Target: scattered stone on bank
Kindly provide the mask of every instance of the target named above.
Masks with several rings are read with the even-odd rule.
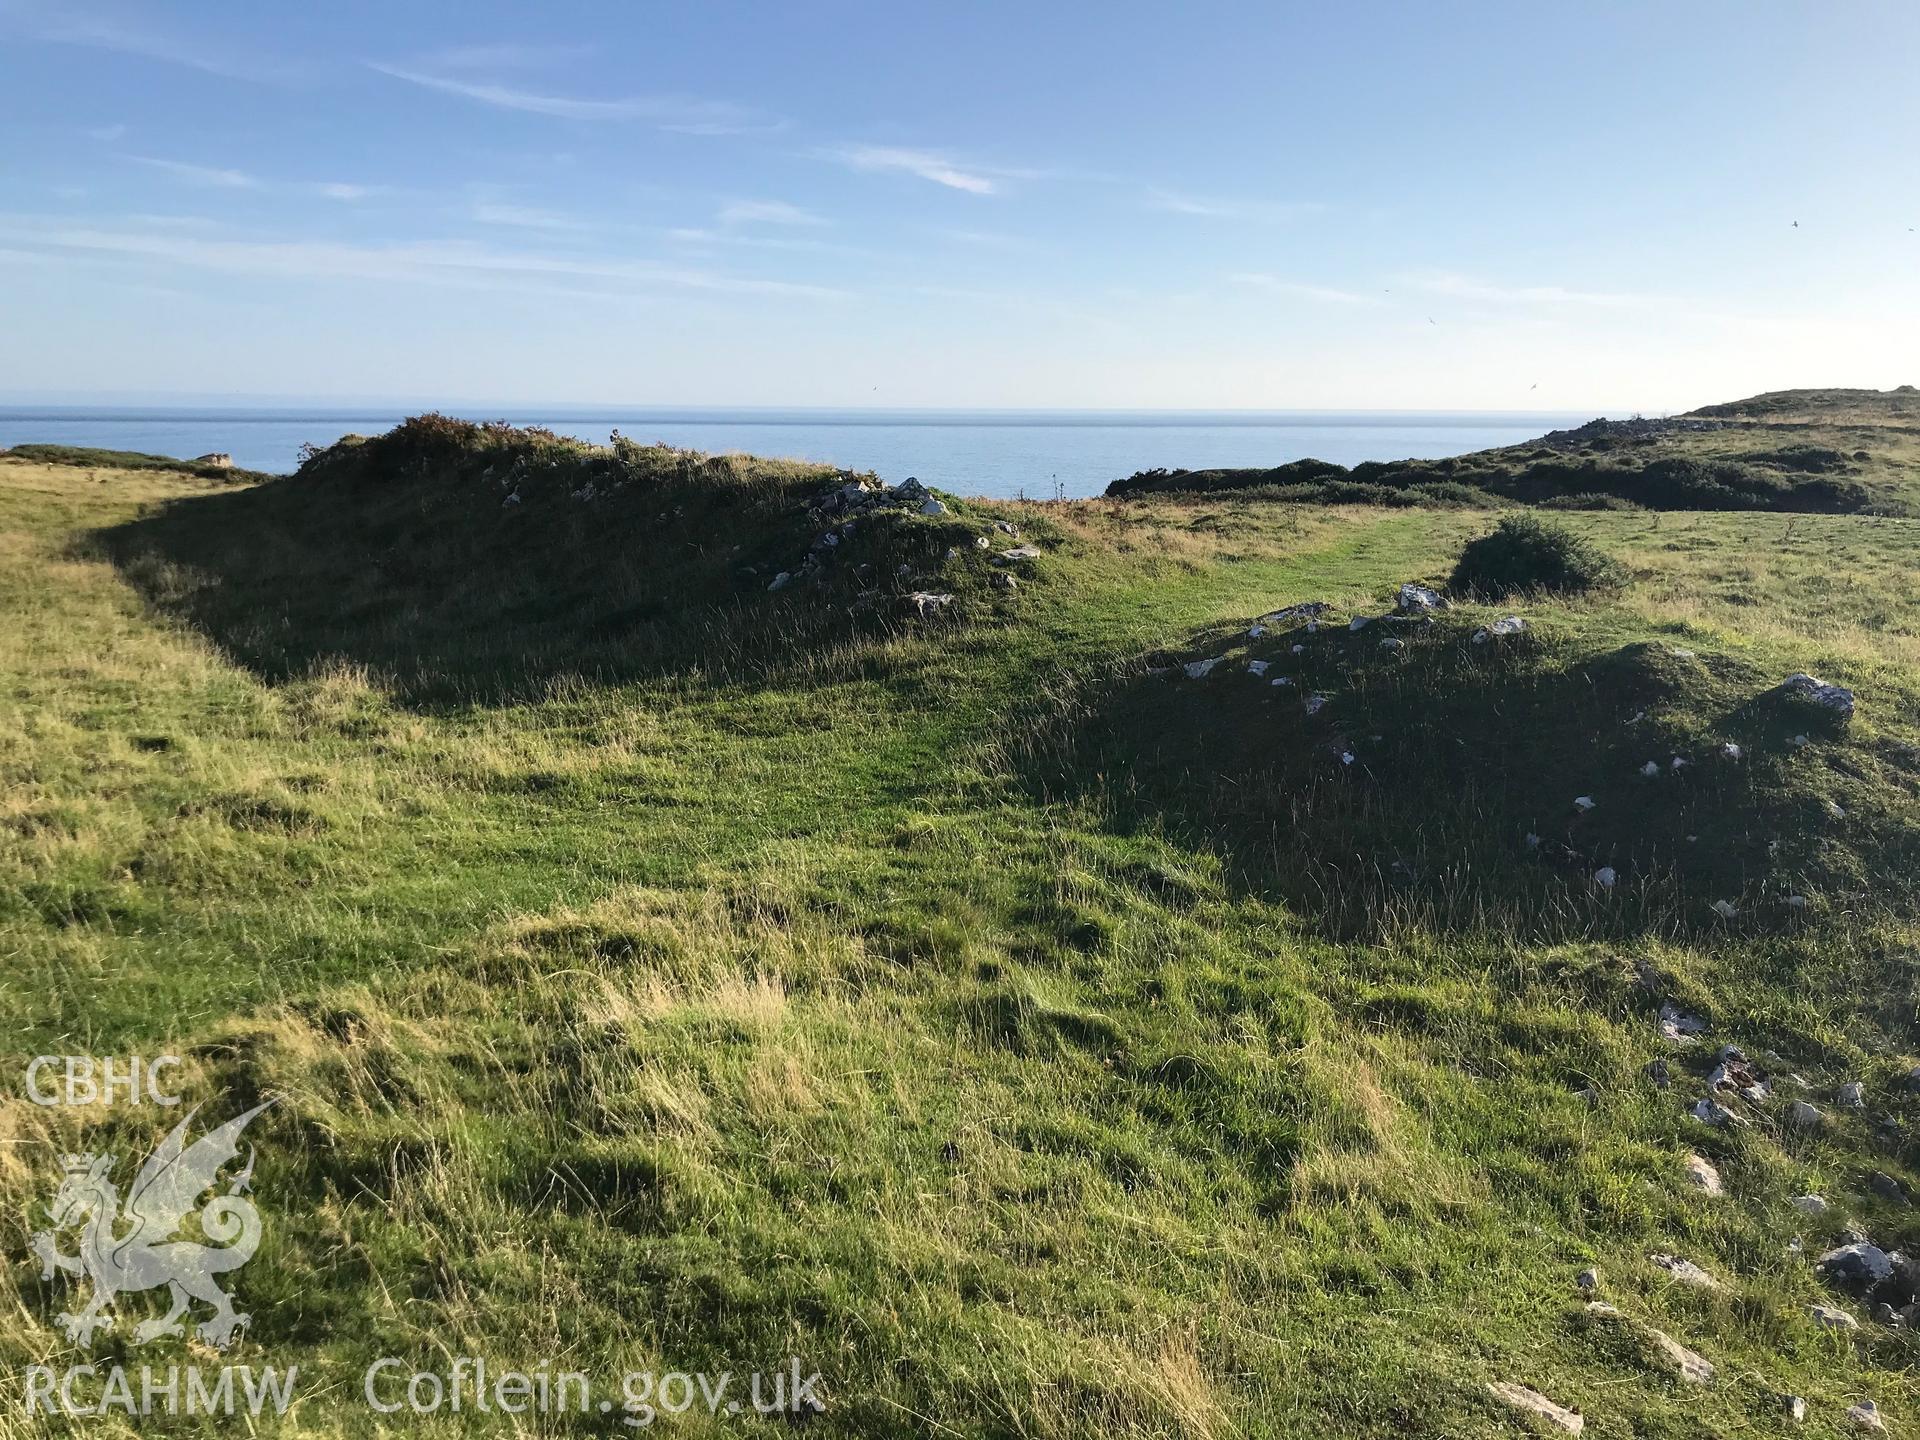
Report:
[[[517,491],[510,493],[502,500],[502,509],[508,508],[520,505],[522,501],[521,497]]]
[[[1572,1435],[1581,1435],[1585,1420],[1578,1410],[1560,1406],[1542,1394],[1526,1386],[1510,1382],[1492,1382],[1487,1388],[1497,1398],[1519,1410],[1530,1413]]]
[[[1267,634],[1267,627],[1262,624],[1254,624],[1247,632],[1248,638],[1260,638]]]
[[[1827,1201],[1820,1195],[1810,1193],[1790,1198],[1789,1203],[1800,1212],[1812,1217],[1816,1217],[1825,1214],[1830,1208]]]
[[[1847,1109],[1864,1110],[1864,1084],[1858,1081],[1851,1081],[1840,1085],[1836,1090],[1834,1096],[1835,1103]]]
[[[1722,1179],[1716,1167],[1698,1153],[1690,1153],[1685,1162],[1685,1170],[1688,1180],[1707,1196],[1720,1196],[1724,1194]]]
[[[994,573],[993,580],[997,587],[1011,591],[1018,588],[1018,580],[1014,575],[1004,571]]]
[[[1306,650],[1306,646],[1300,643],[1296,643],[1291,646],[1291,653],[1294,655],[1303,655]]]
[[[1804,1100],[1795,1100],[1789,1107],[1787,1117],[1792,1124],[1801,1129],[1815,1129],[1821,1125],[1824,1117],[1816,1107]]]
[[[1884,1420],[1875,1402],[1870,1399],[1865,1399],[1850,1407],[1847,1412],[1847,1418],[1860,1428],[1877,1431],[1884,1430]]]
[[[1851,717],[1855,709],[1855,696],[1852,690],[1825,682],[1807,673],[1801,672],[1788,677],[1778,688],[1787,694],[1803,698],[1841,717]]]
[[[1853,1316],[1842,1310],[1815,1302],[1808,1308],[1815,1322],[1824,1327],[1836,1329],[1855,1329],[1858,1323]]]
[[[1305,702],[1305,713],[1310,717],[1317,715],[1328,703],[1328,697],[1323,694],[1316,693],[1309,696]]]
[[[1886,1252],[1868,1241],[1858,1241],[1824,1252],[1816,1262],[1816,1268],[1831,1282],[1864,1291],[1884,1283],[1894,1274],[1893,1262]]]
[[[1658,1350],[1674,1367],[1680,1378],[1694,1384],[1705,1385],[1712,1382],[1717,1368],[1702,1356],[1677,1342],[1660,1330],[1651,1329],[1646,1333]]]
[[[946,505],[936,498],[930,496],[917,510],[920,515],[929,517],[943,515],[949,513]]]
[[[1574,807],[1582,813],[1590,812],[1596,807],[1596,803],[1592,797],[1587,795],[1576,796],[1573,802]]]
[[[1650,760],[1641,767],[1640,773],[1647,778],[1657,778],[1662,772],[1661,767],[1657,761]]]
[[[1580,1271],[1576,1276],[1575,1283],[1578,1288],[1587,1291],[1594,1291],[1598,1289],[1599,1283],[1599,1273],[1597,1268],[1590,1267]]]
[[[991,548],[991,542],[986,535],[975,536],[974,545],[976,549],[986,550]]]
[[[1387,637],[1381,640],[1381,648],[1389,652],[1397,652],[1405,648],[1405,641],[1395,637]]]
[[[1881,1171],[1873,1171],[1868,1178],[1868,1188],[1878,1196],[1891,1202],[1904,1205],[1910,1202],[1903,1188],[1895,1178]]]
[[[1721,752],[1723,758],[1736,762],[1744,758],[1744,748],[1732,741],[1722,743]]]
[[[1264,676],[1269,667],[1269,661],[1255,659],[1248,662],[1247,669],[1250,674],[1256,677]]]
[[[1669,769],[1676,774],[1683,769],[1687,768],[1690,763],[1685,757],[1678,755],[1672,755],[1669,764]]]
[[[1807,1403],[1803,1397],[1796,1395],[1787,1395],[1782,1398],[1782,1407],[1788,1419],[1794,1423],[1804,1423],[1807,1412]]]
[[[1189,679],[1205,679],[1215,667],[1222,662],[1225,657],[1215,657],[1186,663],[1183,668]]]
[[[1590,1318],[1611,1320],[1623,1318],[1623,1313],[1615,1306],[1607,1302],[1594,1300],[1587,1303],[1586,1312]]]
[[[771,583],[767,587],[769,591],[777,591],[788,585],[792,579],[790,572],[782,571],[776,574]]]
[[[951,594],[938,594],[926,592],[913,592],[906,597],[906,602],[919,618],[927,618],[939,612],[954,602],[955,596]]]
[[[1611,891],[1617,883],[1617,872],[1614,867],[1606,866],[1595,871],[1592,877],[1594,884],[1603,891]]]
[[[1372,622],[1372,617],[1357,615],[1350,619],[1349,632],[1357,632],[1363,629]]]
[[[1697,1102],[1690,1112],[1696,1120],[1713,1127],[1743,1127],[1749,1123],[1728,1108],[1709,1098],[1703,1098]]]
[[[995,563],[1006,564],[1035,561],[1040,558],[1042,553],[1038,548],[1030,545],[1021,545],[995,554],[991,557]]]
[[[1847,812],[1838,802],[1830,798],[1825,801],[1824,807],[1829,817],[1837,820],[1846,818]]]
[[[1731,902],[1725,899],[1720,899],[1715,901],[1711,907],[1715,914],[1723,920],[1730,921],[1738,916],[1738,908]]]
[[[1279,624],[1294,620],[1306,620],[1310,630],[1316,628],[1316,618],[1332,608],[1331,603],[1324,601],[1308,601],[1285,607],[1260,617],[1261,621],[1268,624]]]
[[[1670,1000],[1661,1005],[1658,1015],[1658,1022],[1661,1033],[1667,1039],[1679,1042],[1689,1042],[1707,1029],[1707,1022],[1698,1016],[1682,1011]]]
[[[1797,893],[1786,896],[1784,902],[1789,908],[1798,909],[1803,909],[1807,907],[1809,902],[1806,896]]]
[[[1689,1260],[1663,1252],[1653,1252],[1647,1257],[1655,1266],[1668,1272],[1676,1281],[1701,1288],[1712,1289],[1720,1288],[1717,1280],[1701,1267]]]
[[[1291,686],[1293,682],[1292,678],[1288,676],[1283,675],[1275,678],[1270,682],[1272,686],[1277,687]]]
[[[1431,589],[1414,583],[1405,583],[1400,586],[1397,593],[1397,607],[1404,614],[1422,614],[1436,610],[1449,608],[1449,601]]]
[[[993,527],[1010,537],[1018,538],[1019,532],[1017,527],[1009,521],[1003,520],[996,520]]]

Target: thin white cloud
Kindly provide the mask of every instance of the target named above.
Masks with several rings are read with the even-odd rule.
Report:
[[[997,188],[995,173],[979,166],[965,166],[937,153],[914,149],[873,145],[851,145],[829,152],[831,157],[861,171],[907,173],[949,188],[982,195],[994,193]]]
[[[1630,292],[1605,292],[1574,289],[1557,285],[1511,285],[1487,282],[1452,272],[1429,272],[1402,278],[1405,285],[1437,296],[1498,305],[1531,306],[1584,306],[1606,308],[1627,308],[1658,303],[1658,297]]]
[[[126,158],[193,184],[230,189],[257,189],[260,182],[248,173],[235,169],[209,166],[152,156],[131,155]]]
[[[305,278],[338,278],[480,287],[580,280],[614,284],[641,292],[671,290],[772,296],[819,300],[844,298],[844,291],[808,283],[744,276],[610,257],[586,257],[494,248],[462,242],[416,242],[373,244],[295,240],[241,240],[189,234],[0,216],[0,244],[54,256],[113,256],[188,266],[227,275],[256,274]]]
[[[56,10],[36,4],[0,4],[0,24],[12,23],[36,40],[149,58],[228,78],[256,81],[269,81],[284,78],[284,67],[256,60],[245,60],[228,56],[214,46],[176,39],[117,18],[86,14],[81,4],[64,1]]]
[[[366,62],[372,70],[413,85],[503,109],[572,120],[596,122],[647,121],[667,130],[693,134],[729,134],[770,128],[772,123],[735,104],[669,96],[634,96],[611,99],[591,99],[545,94],[477,80],[467,80],[376,62]]]
[[[1202,197],[1151,187],[1146,191],[1146,203],[1150,208],[1168,213],[1202,218],[1268,222],[1282,222],[1324,212],[1326,206],[1319,202],[1275,202]]]
[[[205,165],[152,156],[129,155],[125,158],[193,185],[221,189],[256,191],[275,190],[285,193],[302,193],[342,202],[355,202],[373,195],[380,187],[346,182],[268,182],[240,169]]]
[[[433,54],[426,62],[431,69],[533,69],[549,67],[584,58],[592,53],[591,47],[579,44],[532,42],[498,42],[448,47]]]
[[[717,217],[718,223],[723,226],[762,224],[793,226],[821,226],[828,223],[821,217],[789,203],[781,201],[758,200],[754,201],[734,201],[723,206]]]
[[[117,123],[88,128],[84,133],[90,138],[105,143],[112,143],[124,138],[128,133],[128,126]]]
[[[472,217],[475,221],[485,224],[553,231],[572,231],[586,228],[580,221],[561,213],[536,207],[498,202],[477,202],[472,208]]]
[[[1272,294],[1325,303],[1347,305],[1375,305],[1383,303],[1377,296],[1316,284],[1287,280],[1270,274],[1249,272],[1235,274],[1229,277],[1233,283]]]

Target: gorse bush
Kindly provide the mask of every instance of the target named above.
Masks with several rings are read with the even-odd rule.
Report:
[[[1504,517],[1493,532],[1467,544],[1448,583],[1455,592],[1494,600],[1520,593],[1574,594],[1618,587],[1625,578],[1620,566],[1594,544],[1561,525],[1529,515]]]

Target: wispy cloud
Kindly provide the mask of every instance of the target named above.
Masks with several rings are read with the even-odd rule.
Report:
[[[257,189],[260,182],[254,177],[241,170],[209,166],[158,157],[131,155],[127,159],[193,184],[226,189]]]
[[[1169,213],[1202,218],[1245,221],[1282,222],[1324,212],[1327,207],[1319,202],[1273,202],[1196,196],[1150,186],[1146,193],[1146,202],[1149,208]]]
[[[112,143],[122,139],[128,134],[128,126],[118,123],[87,128],[84,133],[90,138],[105,143]]]
[[[531,69],[546,68],[581,59],[593,53],[591,47],[581,44],[537,42],[499,42],[454,46],[435,52],[427,61],[430,69]]]
[[[730,202],[722,207],[716,218],[721,226],[767,224],[790,226],[821,226],[828,223],[824,218],[784,201],[770,200],[746,200]]]
[[[572,217],[550,210],[517,204],[493,202],[478,202],[473,206],[472,219],[485,224],[553,231],[574,231],[586,228],[582,222]]]
[[[460,242],[409,242],[382,244],[244,239],[102,224],[78,225],[19,216],[0,216],[0,244],[45,256],[112,256],[192,267],[224,275],[257,274],[315,279],[336,278],[451,285],[473,288],[581,281],[618,286],[632,292],[684,291],[771,296],[818,300],[843,298],[844,291],[808,283],[730,274],[621,258],[566,255],[533,250],[511,250]]]
[[[1608,308],[1624,308],[1658,303],[1659,297],[1641,293],[1580,290],[1556,285],[1513,285],[1489,282],[1452,272],[1424,272],[1420,274],[1401,278],[1404,285],[1433,295],[1497,305],[1538,306],[1584,306]]]
[[[1011,178],[1017,173],[958,162],[938,153],[915,149],[862,144],[841,147],[825,153],[830,157],[861,171],[907,173],[949,188],[982,195],[995,193],[999,178]]]
[[[322,181],[268,182],[242,170],[200,164],[153,156],[127,155],[127,159],[196,186],[234,190],[275,190],[285,193],[302,193],[343,202],[359,201],[377,192],[379,187],[346,182]]]
[[[636,96],[595,99],[541,93],[515,87],[433,73],[377,62],[366,62],[372,70],[413,85],[499,108],[577,121],[597,122],[638,121],[681,133],[713,135],[750,132],[777,128],[777,123],[733,103],[669,96]]]
[[[1333,287],[1289,280],[1266,273],[1247,272],[1235,274],[1229,277],[1233,283],[1267,293],[1318,302],[1343,305],[1375,305],[1384,303],[1377,296]]]
[[[139,56],[229,78],[268,82],[286,77],[286,68],[274,63],[233,57],[214,45],[179,39],[115,17],[87,13],[83,4],[62,2],[56,9],[33,3],[0,3],[0,25],[18,29],[40,41]]]

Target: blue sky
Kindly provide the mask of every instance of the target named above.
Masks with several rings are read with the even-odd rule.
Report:
[[[1100,407],[1673,409],[1791,384],[1920,384],[1920,6],[1730,0],[1417,4],[797,4],[197,3],[0,0],[0,400],[246,396],[312,401]]]

